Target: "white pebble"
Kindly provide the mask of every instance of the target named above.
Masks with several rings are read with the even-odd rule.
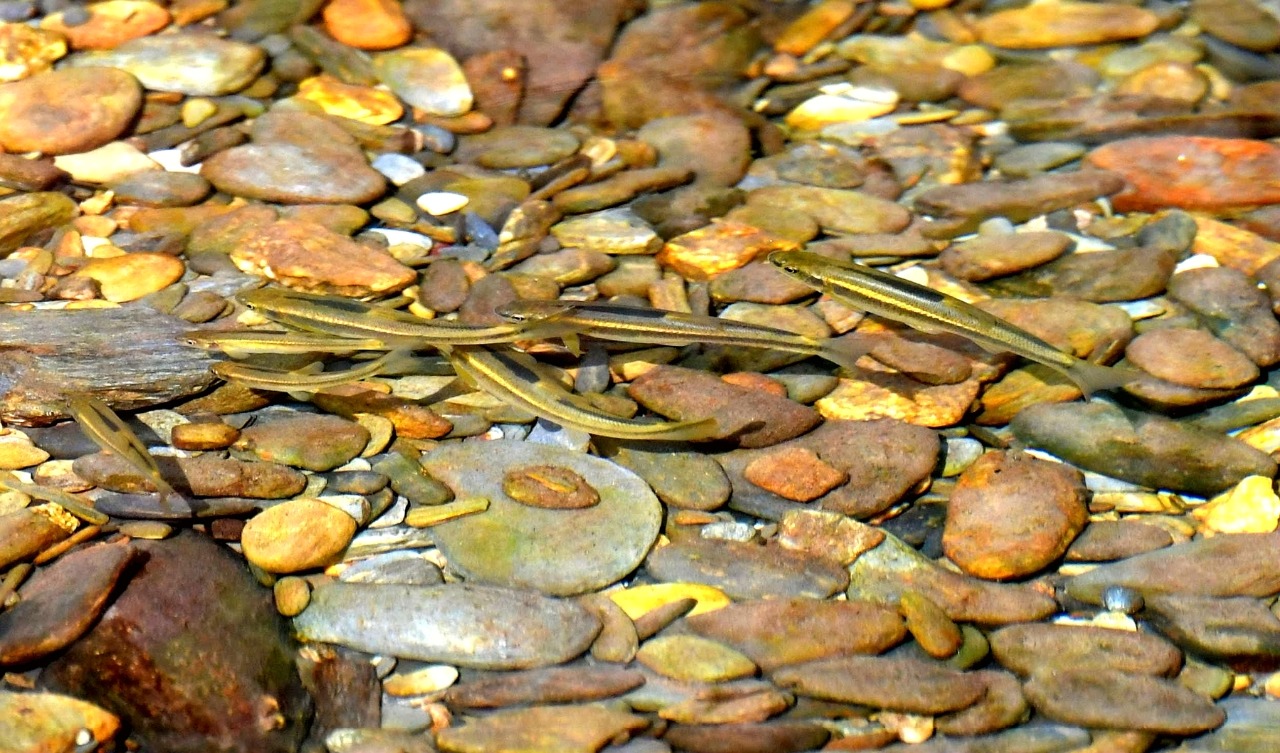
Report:
[[[416,199],[417,206],[425,212],[433,216],[442,216],[460,210],[469,203],[469,198],[465,195],[449,192],[429,192],[421,195]]]

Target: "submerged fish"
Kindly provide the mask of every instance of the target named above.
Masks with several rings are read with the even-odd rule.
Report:
[[[543,336],[561,332],[570,346],[577,349],[571,338],[579,334],[607,340],[660,345],[716,344],[764,348],[820,357],[849,369],[869,348],[854,347],[848,340],[818,339],[779,329],[710,316],[601,303],[520,300],[499,306],[495,311],[506,320],[535,326]]]
[[[162,477],[155,461],[142,442],[132,430],[105,402],[86,394],[74,394],[65,397],[68,410],[85,435],[101,448],[125,460],[149,479],[159,492],[162,502],[172,496],[181,496]]]
[[[536,360],[527,354],[509,349],[455,348],[450,350],[449,355],[458,374],[495,397],[551,421],[595,435],[626,439],[673,440],[697,440],[717,438],[723,435],[719,421],[713,417],[692,421],[670,422],[665,421],[647,422],[623,419],[590,407],[585,401],[542,373]]]
[[[220,350],[233,358],[240,358],[255,354],[295,354],[316,352],[323,353],[348,353],[362,351],[393,350],[393,346],[378,338],[345,338],[328,334],[301,332],[274,332],[239,330],[235,331],[190,331],[183,336],[184,343],[194,347]]]
[[[375,338],[395,347],[499,344],[539,337],[527,332],[528,328],[517,324],[471,325],[448,321],[427,320],[395,310],[374,306],[350,299],[328,296],[320,296],[278,289],[261,289],[239,294],[239,299],[248,307],[275,321],[300,329],[348,338]]]
[[[925,332],[942,332],[961,335],[992,352],[1010,352],[1053,368],[1074,382],[1086,396],[1095,391],[1116,388],[1140,378],[1141,374],[1131,369],[1093,364],[1061,350],[1030,333],[977,307],[945,294],[876,269],[852,262],[837,262],[820,255],[799,251],[779,251],[769,255],[769,261],[786,274],[807,284],[848,305],[910,326]]]
[[[295,395],[304,395],[371,377],[394,370],[414,370],[417,360],[406,348],[387,353],[361,366],[350,369],[328,372],[322,371],[324,363],[316,362],[300,369],[291,371],[259,368],[236,362],[220,362],[210,367],[215,374],[225,380],[238,382],[252,389],[285,392]]]

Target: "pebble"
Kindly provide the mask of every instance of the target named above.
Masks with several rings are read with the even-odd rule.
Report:
[[[648,613],[664,608],[671,604],[691,600],[695,603],[688,615],[692,616],[726,607],[730,602],[729,597],[719,589],[706,584],[690,583],[657,583],[634,586],[609,592],[609,598],[633,620],[638,620]]]
[[[236,753],[296,749],[306,732],[311,707],[294,666],[295,653],[283,621],[272,607],[270,592],[257,584],[245,569],[243,560],[206,536],[188,532],[166,540],[131,542],[147,555],[119,595],[87,634],[66,648],[42,673],[41,685],[108,707],[131,728],[133,737],[144,747],[191,753],[216,749]],[[266,706],[254,714],[234,711],[258,708],[265,700]],[[199,626],[199,640],[192,641],[192,625]],[[116,669],[102,673],[103,661]]]
[[[448,486],[458,497],[483,497],[491,503],[486,512],[449,521],[433,528],[433,537],[455,571],[474,581],[535,589],[554,596],[587,593],[618,581],[640,564],[658,536],[662,509],[655,495],[639,477],[609,461],[555,446],[509,440],[441,446],[421,458],[425,471]],[[598,505],[576,509],[544,509],[513,500],[504,492],[504,478],[511,469],[544,465],[577,475],[599,495]]]
[[[1058,668],[1052,671],[1034,674],[1023,686],[1026,697],[1038,712],[1055,721],[1087,727],[1140,730],[1168,734],[1191,735],[1218,727],[1223,723],[1226,714],[1209,700],[1169,680],[1104,668],[1078,669]]]
[[[1021,688],[1021,684],[1015,676],[998,670],[978,670],[968,674],[984,683],[986,688],[985,694],[977,703],[965,709],[938,717],[935,721],[937,731],[948,736],[967,736],[984,735],[1011,727],[1023,719],[1029,709]]]
[[[1162,328],[1143,333],[1133,340],[1126,349],[1126,356],[1132,364],[1161,379],[1185,386],[1206,389],[1227,389],[1245,386],[1258,378],[1258,368],[1245,354],[1201,329]]]
[[[1247,0],[1195,0],[1190,7],[1190,18],[1203,28],[1205,32],[1233,45],[1249,50],[1263,53],[1271,51],[1280,44],[1280,21],[1258,4]]]
[[[74,181],[91,184],[109,184],[124,180],[141,172],[160,171],[160,165],[126,141],[114,141],[90,151],[73,154],[61,155],[54,158],[54,166],[68,174]]]
[[[385,251],[374,249],[310,221],[281,219],[248,231],[230,254],[231,261],[244,272],[266,276],[294,288],[311,292],[358,297],[401,290],[414,282],[416,274]]]
[[[784,514],[778,523],[778,544],[784,547],[831,558],[846,566],[853,563],[863,553],[880,544],[886,536],[883,530],[859,522],[839,513],[813,510],[792,510]]]
[[[1261,600],[1247,597],[1222,598],[1171,594],[1153,594],[1147,602],[1146,616],[1153,628],[1188,652],[1203,658],[1224,661],[1233,666],[1273,667],[1280,656],[1280,620]]]
[[[1128,673],[1167,677],[1175,675],[1182,665],[1182,654],[1175,646],[1152,634],[1092,626],[1041,624],[1010,625],[994,632],[989,636],[992,653],[1002,666],[1024,677],[1029,676],[1042,669],[1114,670]]]
[[[362,50],[382,50],[398,47],[410,41],[413,34],[413,28],[399,3],[392,0],[338,0],[324,6],[323,17],[326,30],[340,43]]]
[[[470,679],[448,689],[444,701],[453,709],[486,709],[534,703],[577,703],[594,701],[621,695],[645,683],[645,677],[641,672],[628,668],[596,665],[543,668]]]
[[[198,174],[147,170],[133,173],[110,185],[117,202],[123,204],[157,207],[195,205],[207,197],[212,191],[210,183]]]
[[[780,598],[797,594],[817,598],[826,598],[848,586],[848,573],[834,561],[778,547],[765,547],[754,544],[715,540],[701,539],[692,541],[675,543],[656,549],[645,561],[645,570],[660,581],[701,583],[714,586],[735,599]]]
[[[220,151],[202,162],[201,174],[220,190],[231,194],[269,202],[329,204],[363,204],[381,197],[387,187],[382,175],[371,167],[356,141],[327,117],[301,112],[272,111],[256,119],[251,131],[252,143]]]
[[[107,544],[74,551],[59,558],[51,565],[40,569],[19,591],[22,600],[8,611],[0,613],[0,666],[26,666],[63,648],[87,631],[104,609],[127,569],[139,553],[125,544]]]
[[[350,543],[356,531],[357,522],[350,514],[317,499],[297,498],[268,508],[248,521],[241,535],[241,542],[245,557],[253,564],[271,573],[291,573],[323,567],[336,561]]]
[[[1125,179],[1114,172],[1095,171],[1053,174],[997,183],[985,182],[940,186],[923,191],[915,196],[913,204],[919,213],[948,221],[928,229],[931,237],[944,237],[974,229],[983,221],[992,217],[1002,216],[1015,223],[1024,222],[1034,217],[1117,193],[1125,187]]]
[[[307,478],[300,472],[281,464],[269,462],[249,462],[205,454],[194,457],[160,458],[158,462],[165,478],[182,479],[182,487],[201,497],[230,497],[256,499],[279,499],[293,496],[303,491]],[[95,453],[79,457],[72,463],[76,476],[101,488],[126,493],[154,491],[150,482],[135,468],[122,458],[104,453]],[[151,517],[152,507],[139,508],[131,506],[132,500],[128,497],[116,500],[104,499],[99,501],[99,506],[111,505],[111,514],[123,517]],[[203,499],[196,507],[207,508],[214,502]],[[183,505],[171,499],[176,508]],[[223,508],[227,515],[230,508]]]
[[[1072,244],[1070,236],[1054,231],[1027,232],[981,235],[975,239],[950,246],[938,257],[944,270],[955,277],[976,282],[1016,273],[1045,264],[1057,258],[1067,251]]]
[[[566,218],[550,227],[550,233],[565,247],[578,247],[615,255],[648,254],[656,253],[663,243],[652,227],[628,208],[615,208]]]
[[[234,443],[241,434],[238,429],[220,421],[213,422],[196,422],[181,424],[173,428],[170,440],[172,445],[177,449],[201,451],[223,449]]]
[[[130,40],[149,35],[162,29],[170,23],[170,13],[162,6],[148,0],[108,0],[90,6],[87,10],[88,18],[84,23],[69,23],[66,11],[54,12],[41,19],[40,28],[64,34],[72,48],[78,50],[108,50]]]
[[[0,146],[13,153],[34,151],[52,155],[80,153],[105,145],[121,135],[140,110],[142,103],[142,90],[137,80],[127,72],[105,67],[87,67],[44,72],[23,80],[0,85]]]
[[[31,467],[42,463],[49,459],[49,453],[37,447],[26,437],[16,433],[0,435],[0,470],[14,470]]]
[[[132,301],[161,290],[178,281],[186,270],[182,260],[169,254],[138,252],[113,257],[92,259],[73,274],[73,278],[91,280],[96,283],[103,299],[114,302],[125,302]]]
[[[346,118],[374,126],[390,124],[400,119],[404,112],[402,104],[389,92],[371,87],[348,84],[325,74],[302,80],[298,85],[297,98],[319,105],[325,114]],[[400,158],[418,165],[420,175],[423,167],[405,155],[384,152],[374,159]]]
[[[1266,699],[1234,696],[1222,701],[1219,706],[1226,714],[1226,723],[1215,731],[1184,743],[1182,750],[1190,753],[1264,753],[1280,743],[1280,726],[1275,701]]]
[[[1205,536],[1221,533],[1268,533],[1275,530],[1280,519],[1280,499],[1275,492],[1273,479],[1261,476],[1248,476],[1232,489],[1217,496],[1204,505],[1192,510],[1192,517],[1198,521]]]
[[[48,70],[55,61],[65,56],[68,47],[64,35],[43,30],[21,23],[0,23],[0,81],[7,82],[20,80]]]
[[[110,50],[79,53],[68,58],[68,65],[75,67],[93,66],[119,69],[133,75],[147,90],[179,93],[194,96],[217,96],[234,93],[250,84],[263,67],[266,57],[261,47],[205,34],[179,33],[143,37],[126,42]]]
[[[115,737],[120,727],[120,719],[99,706],[65,695],[47,692],[22,692],[0,691],[0,716],[10,721],[0,730],[0,749],[15,751],[48,751],[75,750],[87,744],[109,745]]]
[[[830,735],[829,731],[814,722],[781,720],[758,723],[718,724],[698,725],[674,725],[664,734],[663,739],[679,750],[695,753],[719,753],[723,751],[734,751],[738,753],[798,753],[821,748]]]
[[[972,705],[982,697],[986,689],[984,683],[971,675],[920,660],[864,656],[850,656],[785,667],[770,673],[774,682],[799,694],[822,699],[918,714],[940,714],[965,708]]]
[[[369,432],[357,423],[334,416],[313,414],[298,414],[255,424],[242,430],[234,449],[250,453],[262,461],[275,462],[312,471],[328,471],[342,466],[361,453],[369,441]]]
[[[294,619],[294,628],[303,641],[335,643],[366,652],[481,669],[525,669],[562,663],[584,653],[600,629],[600,623],[587,609],[576,602],[551,598],[532,591],[477,585],[450,584],[434,586],[337,584],[317,588],[308,609]]]
[[[664,676],[683,682],[717,683],[753,676],[758,668],[748,657],[718,641],[694,635],[667,635],[655,637],[642,643],[635,658],[643,665]]]
[[[1112,198],[1116,211],[1150,211],[1170,207],[1215,211],[1254,205],[1274,203],[1279,200],[1263,178],[1280,164],[1280,148],[1265,141],[1187,136],[1154,136],[1114,141],[1093,150],[1086,158],[1087,164],[1114,172],[1124,177],[1129,187]]]
[[[1193,310],[1215,335],[1245,354],[1261,368],[1280,362],[1280,324],[1270,310],[1269,301],[1265,293],[1258,289],[1256,282],[1237,269],[1226,267],[1189,269],[1174,275],[1169,282],[1168,296]]]
[[[482,167],[499,170],[507,169],[530,168],[554,164],[573,155],[580,147],[580,140],[570,132],[562,129],[514,125],[495,127],[483,133],[469,136],[461,140],[456,153],[457,158],[464,162],[473,162]]]
[[[937,659],[946,659],[955,655],[963,645],[963,636],[961,630],[945,613],[940,607],[927,597],[914,591],[905,591],[900,599],[899,610],[905,620],[907,629],[926,654]]]
[[[810,217],[827,233],[839,235],[867,233],[898,233],[910,224],[911,214],[898,204],[857,191],[811,186],[769,186],[756,189],[747,194],[748,204],[768,205],[779,211],[802,214]]]
[[[564,705],[498,711],[484,717],[474,718],[464,725],[447,727],[437,735],[437,746],[445,753],[481,753],[487,751],[527,751],[531,753],[555,753],[599,750],[611,741],[647,727],[649,722],[643,717],[595,705]],[[538,732],[534,740],[530,739],[532,731]]]
[[[1280,591],[1280,551],[1272,546],[1280,542],[1280,533],[1262,534],[1225,534],[1206,539],[1200,539],[1145,553],[1114,563],[1103,565],[1067,581],[1067,590],[1071,597],[1097,604],[1105,587],[1124,586],[1143,594],[1164,593],[1211,596],[1269,596]]]
[[[1101,3],[1058,2],[1050,4],[1001,11],[979,19],[975,30],[982,42],[995,46],[1014,49],[1034,49],[1106,43],[1146,36],[1157,28],[1160,18],[1152,11],[1121,4]]]
[[[603,437],[593,437],[593,442],[600,455],[636,473],[650,486],[664,504],[681,509],[708,511],[718,509],[728,500],[731,489],[729,480],[719,464],[712,458],[701,453],[688,451],[683,444],[642,441],[611,440]]]
[[[46,548],[68,537],[76,529],[76,523],[67,516],[58,515],[48,507],[42,506],[21,509],[0,515],[0,567],[7,568],[14,563],[29,559]]]
[[[273,597],[277,612],[286,617],[292,617],[302,612],[310,603],[311,586],[304,578],[290,576],[285,576],[276,581],[273,587]]]
[[[465,76],[457,61],[443,49],[410,47],[382,53],[374,57],[374,68],[379,80],[404,102],[430,115],[455,118],[471,109],[474,98]]]
[[[688,616],[685,623],[697,634],[734,647],[768,672],[783,666],[850,654],[879,654],[900,642],[906,634],[902,619],[891,609],[863,602],[827,601],[793,597],[740,602],[713,611]]]
[[[758,457],[743,468],[743,475],[748,482],[780,496],[799,502],[809,502],[828,493],[848,479],[848,474],[826,463],[814,451],[801,447],[789,447]]]
[[[856,517],[868,517],[887,509],[928,477],[936,465],[940,444],[936,432],[893,419],[868,421],[828,420],[809,433],[767,450],[741,450],[716,456],[733,485],[735,506],[759,505],[778,498],[771,492],[754,484],[744,475],[746,467],[760,458],[797,448],[814,453],[826,464],[848,476],[848,482],[817,498],[819,508]]]
[[[1169,532],[1158,526],[1144,523],[1137,519],[1114,521],[1091,521],[1080,536],[1073,541],[1066,554],[1067,561],[1099,562],[1118,560],[1169,546],[1174,542]]]
[[[434,585],[443,584],[443,575],[439,567],[419,553],[411,551],[391,551],[362,559],[348,566],[340,573],[339,578],[342,582],[376,584]]]
[[[1153,415],[1141,414],[1129,415],[1116,406],[1099,403],[1036,404],[1020,412],[1010,424],[1014,435],[1031,447],[1042,449],[1081,468],[1150,487],[1205,494],[1222,491],[1250,475],[1274,477],[1276,466],[1271,458],[1238,440],[1217,433],[1200,430]]]
[[[759,424],[758,428],[751,428],[736,435],[739,445],[745,448],[756,448],[770,446],[807,432],[820,422],[816,411],[784,398],[730,384],[707,372],[679,367],[661,365],[650,370],[632,381],[627,390],[629,396],[650,410],[676,420],[694,420],[714,415],[723,427],[741,427]]]
[[[749,166],[751,135],[741,119],[721,113],[710,112],[650,120],[636,132],[635,138],[653,146],[658,154],[659,166],[685,168],[694,171],[696,181],[732,187],[744,176]]]
[[[942,545],[949,559],[970,575],[993,580],[1002,580],[1023,577],[1036,573],[1061,557],[1087,523],[1086,493],[1082,475],[1070,466],[1037,459],[1024,454],[993,451],[985,454],[959,476],[949,501]]]

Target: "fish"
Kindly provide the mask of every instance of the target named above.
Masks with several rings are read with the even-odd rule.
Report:
[[[362,351],[394,350],[391,345],[377,338],[346,338],[319,333],[240,330],[232,331],[198,331],[186,332],[183,336],[184,344],[205,349],[219,350],[233,358],[242,358],[256,354],[296,354],[316,352],[323,353],[348,353]]]
[[[315,362],[297,370],[263,369],[240,363],[223,361],[215,364],[210,369],[223,380],[238,382],[251,389],[284,392],[299,398],[324,389],[366,379],[390,371],[413,371],[418,361],[407,348],[389,352],[361,366],[339,371],[323,371],[323,362]]]
[[[35,499],[58,504],[76,517],[93,525],[104,525],[110,520],[107,515],[95,509],[90,501],[60,489],[22,482],[13,477],[12,473],[2,473],[0,477],[0,488],[25,494]]]
[[[787,275],[803,282],[845,304],[926,332],[942,332],[960,335],[993,352],[1010,352],[1054,369],[1069,379],[1087,396],[1096,391],[1118,388],[1142,377],[1135,369],[1094,364],[1079,358],[994,315],[954,297],[876,269],[853,262],[839,262],[813,253],[800,251],[774,251],[767,260]]]
[[[123,459],[144,475],[156,488],[163,502],[174,496],[181,498],[180,494],[162,477],[155,460],[135,433],[105,402],[88,394],[76,393],[65,396],[65,401],[69,412],[86,436],[104,450]]]
[[[239,299],[251,309],[273,320],[295,328],[347,338],[375,338],[393,346],[480,345],[506,343],[526,339],[538,339],[536,334],[528,333],[528,327],[509,323],[493,325],[471,325],[450,321],[428,320],[394,310],[370,305],[350,299],[331,296],[321,296],[279,289],[261,289],[239,294]]]
[[[571,349],[578,350],[572,338],[584,334],[598,339],[660,345],[717,344],[764,348],[821,357],[844,368],[853,368],[857,360],[871,349],[870,343],[863,347],[848,340],[818,339],[780,329],[711,316],[603,303],[521,300],[499,305],[495,312],[509,321],[537,326],[543,335],[562,330]]]
[[[657,421],[649,422],[625,419],[594,409],[583,399],[567,390],[540,370],[540,366],[531,355],[512,349],[492,349],[469,347],[458,347],[449,349],[448,354],[458,374],[479,388],[510,404],[566,427],[578,429],[594,435],[623,439],[685,441],[714,439],[725,435],[719,421],[715,416],[693,421]]]

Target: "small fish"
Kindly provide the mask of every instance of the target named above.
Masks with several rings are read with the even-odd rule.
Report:
[[[838,262],[816,254],[799,251],[778,251],[769,255],[769,261],[783,272],[848,305],[905,324],[922,331],[958,334],[993,352],[1010,352],[1053,368],[1074,382],[1086,396],[1095,391],[1116,388],[1140,378],[1141,374],[1131,369],[1093,364],[1062,351],[1032,334],[972,305],[945,294],[876,269],[852,262]]]
[[[0,487],[25,494],[35,499],[57,504],[73,515],[93,525],[104,525],[109,521],[109,517],[93,508],[92,503],[75,495],[56,488],[21,482],[8,473],[2,473],[0,477]]]
[[[468,325],[459,322],[427,320],[405,313],[334,296],[319,296],[278,289],[260,289],[238,295],[240,300],[248,307],[278,322],[295,328],[349,338],[376,338],[396,347],[414,346],[418,347],[435,346],[497,344],[537,338],[537,334],[530,334],[527,327],[506,323],[495,325]]]
[[[323,363],[316,362],[300,369],[290,371],[258,368],[239,363],[221,361],[210,368],[216,375],[225,380],[238,382],[251,389],[284,392],[297,396],[310,394],[324,389],[357,381],[395,370],[414,370],[417,361],[406,348],[387,353],[361,366],[346,370],[323,372]]]
[[[590,407],[581,399],[541,372],[535,359],[520,351],[461,347],[450,349],[449,355],[458,374],[492,395],[522,409],[567,427],[579,429],[591,434],[615,438],[682,441],[712,439],[723,435],[719,421],[713,417],[692,421],[670,422],[663,421],[647,422],[623,419]]]
[[[374,338],[360,338],[352,339],[323,334],[302,332],[276,332],[241,330],[237,331],[192,331],[184,334],[183,343],[195,347],[219,350],[236,359],[258,354],[341,353],[368,351],[390,350],[395,349],[382,340]]]
[[[104,402],[87,394],[72,394],[65,398],[69,412],[86,436],[103,449],[123,459],[145,475],[156,488],[163,502],[172,496],[182,497],[163,478],[155,461],[142,442],[123,420]]]
[[[771,349],[820,357],[846,368],[853,368],[855,363],[869,348],[854,347],[848,340],[820,340],[784,330],[716,317],[612,304],[521,300],[498,306],[497,313],[509,321],[528,324],[545,335],[562,330],[571,349],[578,349],[572,339],[576,334],[584,334],[598,339],[660,345],[719,344]]]

